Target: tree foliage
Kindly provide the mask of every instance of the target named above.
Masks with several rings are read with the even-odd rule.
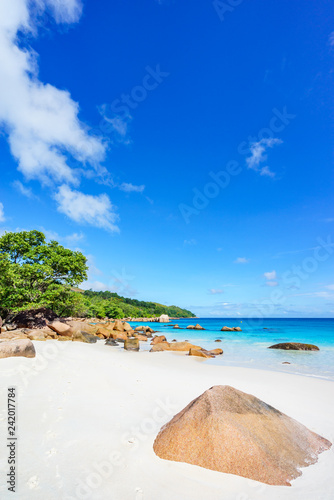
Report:
[[[101,292],[73,290],[81,283],[87,279],[87,265],[86,258],[82,253],[65,248],[55,241],[46,242],[45,236],[41,231],[6,232],[0,239],[0,316],[6,316],[11,312],[42,307],[48,307],[60,316],[71,316],[109,318],[120,319],[126,317],[153,317],[167,314],[172,317],[194,317],[190,311],[174,306],[166,306],[153,302],[141,301],[120,296],[109,291]]]
[[[123,314],[118,317],[156,317],[162,314],[167,314],[172,317],[194,317],[195,315],[188,310],[175,306],[167,306],[153,302],[141,301],[121,296],[114,292],[105,291],[95,292],[91,290],[87,290],[83,294],[86,301],[88,298],[90,311],[95,311],[99,310],[100,314],[104,312],[101,316],[97,314],[91,314],[100,317],[106,316],[116,318],[117,316],[113,312],[113,308],[117,308],[121,310]]]
[[[55,241],[46,242],[45,236],[42,232],[34,230],[33,231],[7,232],[0,238],[0,314],[5,316],[8,312],[43,306],[49,307],[60,315],[65,315],[82,307],[82,299],[70,289],[87,279],[87,269],[86,258],[82,253],[65,248]]]

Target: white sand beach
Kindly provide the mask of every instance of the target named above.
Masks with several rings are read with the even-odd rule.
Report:
[[[34,342],[37,354],[35,359],[17,358],[2,359],[0,365],[1,395],[1,471],[6,470],[6,408],[7,386],[17,386],[18,438],[18,475],[16,499],[54,500],[92,499],[97,500],[236,500],[329,500],[334,498],[334,447],[320,455],[318,463],[302,470],[302,476],[292,482],[292,487],[266,485],[240,477],[213,471],[187,464],[168,461],[158,458],[153,451],[153,442],[160,428],[191,401],[213,385],[229,385],[258,397],[333,442],[334,438],[334,382],[315,378],[262,370],[208,365],[202,359],[171,352],[131,352],[107,346],[101,341],[93,345],[76,342]],[[1,499],[14,498],[13,493],[7,491],[7,486],[2,483],[0,489]]]

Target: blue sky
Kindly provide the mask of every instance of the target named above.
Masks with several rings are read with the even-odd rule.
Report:
[[[57,1],[2,0],[0,7],[0,170],[0,230],[41,229],[50,237],[89,256],[90,274],[84,288],[109,289],[126,296],[186,307],[203,317],[267,316],[272,317],[334,317],[333,148],[334,14],[331,1],[242,1],[196,2],[171,0]]]

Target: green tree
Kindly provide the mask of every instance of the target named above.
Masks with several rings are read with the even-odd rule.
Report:
[[[11,311],[17,311],[34,307],[48,306],[59,315],[70,314],[83,307],[83,299],[71,290],[72,287],[77,286],[87,278],[87,269],[86,258],[82,253],[65,248],[55,241],[46,242],[45,236],[41,231],[6,232],[0,239],[0,315],[5,315]]]
[[[124,318],[124,312],[120,307],[115,304],[112,303],[112,301],[109,301],[105,306],[106,315],[110,318],[116,319],[120,319]]]

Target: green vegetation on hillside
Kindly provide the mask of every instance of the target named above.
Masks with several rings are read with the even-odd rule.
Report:
[[[41,231],[6,232],[0,239],[0,317],[6,317],[9,313],[42,307],[46,307],[53,310],[59,316],[96,317],[122,318],[127,317],[153,317],[167,314],[172,317],[195,317],[191,312],[175,306],[165,306],[157,303],[141,301],[120,296],[116,293],[107,292],[82,291],[77,288],[79,284],[86,280],[88,270],[86,257],[80,252],[67,249],[55,241],[46,242],[45,236]]]
[[[179,318],[182,317],[195,317],[195,315],[186,309],[182,309],[176,306],[167,306],[153,302],[141,301],[120,296],[118,294],[107,291],[95,292],[91,290],[83,292],[83,297],[87,300],[86,304],[89,309],[89,315],[93,316],[102,317],[106,316],[115,318],[132,317],[156,317],[162,314],[166,314],[170,316]]]

